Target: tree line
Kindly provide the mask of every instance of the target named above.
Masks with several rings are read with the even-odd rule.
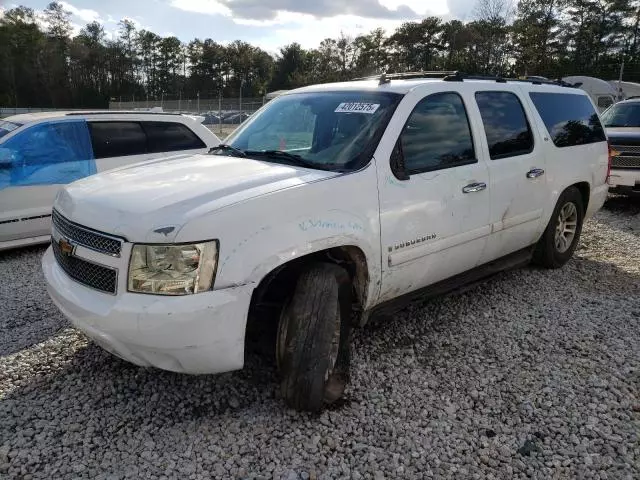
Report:
[[[456,70],[469,73],[506,76],[539,75],[553,78],[580,73],[606,79],[617,79],[624,60],[624,80],[640,81],[640,0],[520,0],[514,6],[506,0],[479,0],[474,10],[473,21],[465,22],[430,16],[419,21],[405,22],[391,33],[379,28],[367,34],[324,39],[316,49],[305,49],[296,43],[283,46],[275,57],[260,48],[239,40],[224,45],[210,38],[193,40],[186,45],[174,36],[162,37],[127,20],[120,21],[117,38],[109,40],[100,22],[89,23],[73,37],[69,14],[59,2],[51,2],[44,11],[44,22],[38,20],[33,9],[21,6],[5,11],[0,20],[0,106],[30,107],[106,107],[111,98],[158,99],[162,97],[207,98],[239,96],[260,96],[269,91],[293,88],[313,83],[345,80],[379,73],[427,70]]]

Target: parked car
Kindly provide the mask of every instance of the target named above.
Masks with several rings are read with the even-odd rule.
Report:
[[[54,198],[60,186],[96,173],[139,162],[163,159],[179,153],[201,153],[220,143],[219,139],[208,129],[190,117],[175,114],[140,112],[106,112],[52,112],[27,114],[8,117],[0,122],[0,250],[49,242],[51,226],[51,210]]]
[[[361,81],[313,86],[284,93],[255,114],[209,155],[197,155],[150,165],[128,167],[90,177],[62,188],[54,204],[53,242],[42,260],[50,297],[71,322],[110,352],[135,364],[186,373],[214,373],[243,368],[247,326],[277,320],[275,348],[285,402],[298,409],[315,411],[342,396],[349,374],[350,331],[382,310],[395,308],[418,296],[438,294],[532,260],[548,269],[564,266],[577,248],[583,222],[601,207],[606,199],[609,153],[605,133],[591,99],[581,89],[499,79],[471,80],[459,74],[436,79]]]
[[[214,114],[212,114],[208,113],[204,115],[204,119],[202,123],[204,125],[217,125],[221,123],[221,120],[219,116]]]
[[[602,114],[602,119],[614,153],[611,167],[610,190],[615,193],[630,195],[640,195],[640,98],[635,98],[616,103]]]

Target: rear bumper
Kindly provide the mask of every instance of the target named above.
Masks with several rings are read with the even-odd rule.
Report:
[[[609,184],[605,184],[600,186],[593,188],[590,195],[589,202],[585,215],[585,219],[590,217],[594,215],[597,211],[601,209],[607,199],[609,188]]]
[[[55,304],[74,326],[85,333],[104,349],[125,360],[140,366],[151,366],[166,370],[184,373],[219,373],[242,368],[244,361],[244,344],[246,321],[254,285],[248,285],[186,296],[177,297],[124,293],[113,296],[90,289],[72,280],[58,265],[50,247],[43,257],[42,264],[49,294]]]

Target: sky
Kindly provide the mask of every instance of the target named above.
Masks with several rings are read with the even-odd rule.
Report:
[[[210,38],[221,43],[243,40],[270,52],[278,52],[280,47],[296,41],[306,48],[317,47],[324,38],[339,36],[341,32],[350,36],[366,33],[378,27],[391,31],[403,22],[434,15],[449,19],[469,20],[476,0],[101,0],[70,0],[61,2],[72,15],[72,22],[76,32],[88,22],[95,21],[102,23],[109,35],[116,35],[119,20],[126,18],[133,20],[137,27],[150,30],[162,36],[176,36],[185,42],[198,38]],[[44,9],[50,0],[0,0],[1,8],[8,9],[21,4],[37,11]]]

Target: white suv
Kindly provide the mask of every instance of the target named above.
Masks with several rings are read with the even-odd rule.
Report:
[[[144,161],[163,159],[181,153],[201,153],[220,143],[218,138],[194,117],[176,114],[111,111],[85,112],[53,111],[12,116],[0,121],[0,250],[46,242],[50,239],[52,203],[59,188],[63,185],[99,172]]]
[[[348,378],[350,329],[365,322],[376,310],[393,307],[417,295],[438,293],[533,260],[552,269],[567,263],[576,248],[584,220],[600,208],[606,199],[609,155],[605,134],[593,105],[584,91],[550,84],[450,76],[444,78],[382,79],[313,86],[291,91],[268,103],[212,154],[117,170],[70,184],[56,198],[52,246],[44,255],[43,266],[51,298],[71,321],[104,348],[133,363],[186,373],[216,373],[243,367],[246,328],[277,318],[276,358],[282,377],[282,393],[289,406],[314,411],[341,396]]]

